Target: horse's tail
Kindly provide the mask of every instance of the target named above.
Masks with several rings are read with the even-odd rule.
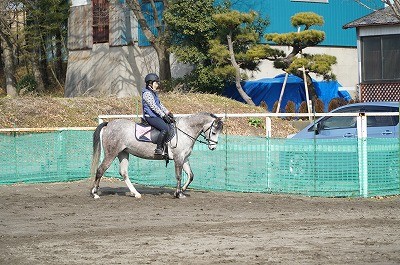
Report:
[[[91,171],[90,171],[92,179],[95,176],[97,168],[99,163],[101,151],[101,139],[100,134],[103,127],[107,126],[108,122],[104,122],[97,126],[97,127],[93,134],[93,151],[92,158]]]

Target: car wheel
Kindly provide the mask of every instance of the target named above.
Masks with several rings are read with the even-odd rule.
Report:
[[[395,180],[398,181],[399,177],[399,158],[394,158],[392,157],[389,163],[388,170],[388,174],[390,178]]]

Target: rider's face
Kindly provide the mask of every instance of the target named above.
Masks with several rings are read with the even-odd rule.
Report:
[[[152,87],[154,90],[158,90],[157,89],[159,86],[159,82],[155,81],[152,83]]]

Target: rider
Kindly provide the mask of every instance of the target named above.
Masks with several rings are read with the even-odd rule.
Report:
[[[160,131],[157,141],[157,146],[155,150],[155,155],[162,155],[165,142],[170,132],[170,128],[169,124],[174,123],[174,117],[172,113],[162,104],[156,92],[160,82],[159,77],[155,73],[151,73],[145,76],[145,80],[146,86],[142,90],[142,98],[143,116],[146,121],[152,126],[156,128]]]

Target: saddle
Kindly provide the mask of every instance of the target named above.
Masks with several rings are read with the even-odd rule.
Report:
[[[157,143],[157,139],[160,132],[159,130],[153,127],[147,123],[147,121],[142,118],[140,123],[136,123],[135,126],[135,136],[136,140],[143,142],[150,142],[155,144]],[[167,138],[166,143],[168,143],[175,135],[175,126],[172,122],[171,124],[169,124],[170,128],[170,132]]]

